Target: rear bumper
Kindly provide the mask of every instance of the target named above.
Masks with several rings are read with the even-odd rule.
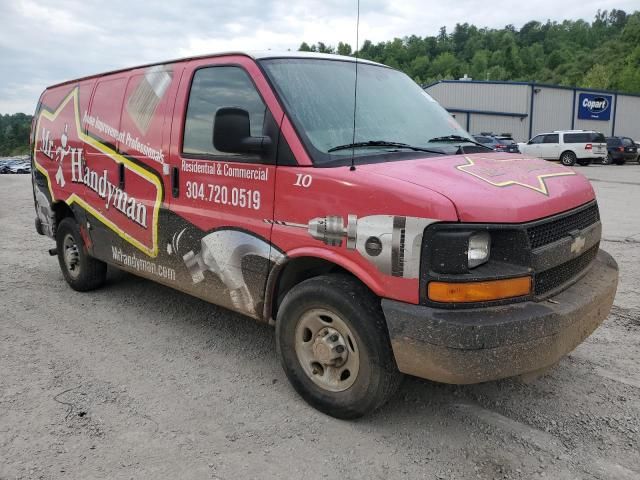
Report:
[[[536,371],[551,366],[577,346],[599,326],[608,315],[616,292],[618,277],[618,268],[614,259],[607,253],[601,250],[585,276],[572,286],[551,298],[540,302],[531,301],[502,306],[461,310],[439,309],[403,303],[384,299],[382,304],[397,365],[401,372],[436,381],[457,384],[479,383]]]
[[[577,148],[573,150],[578,158],[583,159],[594,159],[606,157],[608,152],[606,148],[601,150],[599,149],[585,149]]]
[[[632,161],[636,159],[638,155],[637,153],[619,152],[610,152],[611,156],[614,161]]]

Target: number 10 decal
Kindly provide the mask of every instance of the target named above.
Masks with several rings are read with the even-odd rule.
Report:
[[[305,188],[309,188],[312,182],[312,176],[308,174],[302,174],[298,173],[297,175],[296,173],[296,182],[295,180],[294,186],[301,186]]]

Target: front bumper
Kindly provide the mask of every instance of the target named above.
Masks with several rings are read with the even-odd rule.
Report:
[[[530,301],[501,306],[459,310],[433,308],[383,299],[382,304],[397,365],[401,372],[436,381],[455,384],[479,383],[536,371],[549,367],[575,348],[599,326],[608,315],[615,296],[618,279],[618,265],[609,254],[600,250],[589,270],[577,283],[549,299],[540,302]]]

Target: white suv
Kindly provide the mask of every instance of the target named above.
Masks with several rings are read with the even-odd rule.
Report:
[[[560,160],[563,165],[570,166],[577,163],[584,166],[588,165],[595,159],[605,158],[607,154],[607,147],[606,140],[603,134],[595,131],[575,130],[567,130],[540,134],[534,137],[528,143],[518,143],[519,149],[522,154],[550,160]]]

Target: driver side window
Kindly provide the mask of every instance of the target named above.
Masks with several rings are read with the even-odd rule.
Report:
[[[543,143],[544,135],[538,135],[530,140],[529,143],[530,144],[539,144]]]
[[[249,112],[251,136],[262,136],[265,121],[266,107],[249,76],[242,68],[233,66],[201,68],[195,72],[191,86],[184,129],[183,146],[182,150],[184,154],[196,156],[220,156],[228,160],[241,161],[259,161],[259,156],[255,154],[247,154],[225,153],[216,150],[213,144],[213,131],[215,115],[220,108],[229,107],[237,107]]]

